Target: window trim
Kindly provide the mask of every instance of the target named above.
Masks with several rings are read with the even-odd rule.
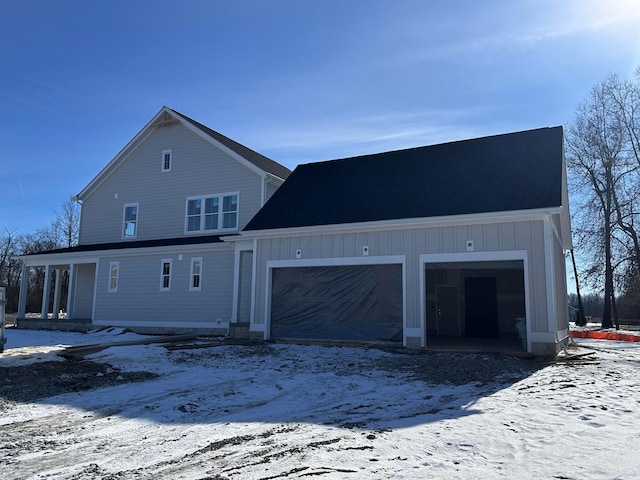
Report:
[[[123,240],[136,239],[137,237],[138,230],[139,224],[139,212],[140,214],[139,202],[132,203],[128,203],[124,204],[123,209],[123,217],[121,234]],[[126,225],[127,223],[126,218],[126,214],[127,208],[131,207],[136,207],[136,215],[134,231],[134,235],[126,235]]]
[[[162,150],[161,161],[161,172],[167,172],[171,171],[172,165],[172,149]],[[167,169],[165,166],[165,157],[168,153],[169,157],[169,165]]]
[[[107,289],[108,293],[117,293],[119,280],[119,269],[120,261],[112,261],[109,263],[108,278],[108,282]],[[115,266],[115,286],[112,286],[112,279],[114,278],[112,274],[114,270]]]
[[[172,266],[173,258],[165,258],[161,260],[160,273],[160,292],[167,292],[171,291],[171,284],[172,270],[173,270]],[[169,270],[168,274],[164,274],[164,268],[165,264],[169,264]],[[164,280],[166,276],[168,279],[168,286],[166,287],[163,285],[165,284]]]
[[[189,291],[202,291],[203,262],[203,257],[191,257],[191,264],[189,280]],[[197,287],[194,286],[194,280],[195,276],[194,271],[194,264],[199,263],[198,283]]]
[[[192,196],[186,197],[185,206],[185,213],[184,234],[188,235],[221,232],[231,232],[239,230],[240,192],[226,192],[224,193]],[[218,198],[218,213],[217,228],[213,229],[206,229],[206,210],[205,208],[206,200],[212,198]],[[200,200],[201,202],[200,221],[198,230],[189,230],[189,201]],[[235,222],[235,226],[224,228],[224,223],[225,213],[234,213],[234,211],[227,212],[223,212],[225,198],[236,196]]]

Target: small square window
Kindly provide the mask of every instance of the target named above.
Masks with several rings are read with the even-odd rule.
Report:
[[[162,172],[166,172],[171,170],[172,151],[170,150],[166,150],[162,152]]]

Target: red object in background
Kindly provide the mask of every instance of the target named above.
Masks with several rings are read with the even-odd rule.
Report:
[[[571,331],[570,335],[575,338],[583,338],[602,339],[619,341],[636,342],[640,342],[640,335],[635,335],[623,333],[600,331]]]

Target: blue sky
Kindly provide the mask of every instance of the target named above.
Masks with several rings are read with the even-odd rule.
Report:
[[[62,203],[79,192],[165,104],[293,169],[296,164],[540,127],[568,124],[591,87],[611,71],[628,78],[640,63],[640,3],[636,0],[575,0],[463,1],[389,0],[123,1],[23,1],[0,4],[0,229],[25,234],[47,226]]]

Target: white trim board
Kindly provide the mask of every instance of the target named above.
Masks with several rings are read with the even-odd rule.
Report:
[[[531,317],[530,298],[528,251],[524,250],[513,250],[509,251],[467,252],[432,254],[423,254],[419,255],[419,263],[420,267],[419,274],[419,293],[420,309],[419,309],[422,334],[421,339],[421,347],[426,347],[426,287],[425,270],[426,264],[433,263],[460,262],[504,261],[517,260],[523,261],[524,275],[525,305],[525,311],[527,334],[527,349],[531,352],[531,334],[532,336],[530,321]]]
[[[527,222],[532,221],[544,221],[550,214],[559,213],[560,207],[552,209],[527,210],[504,212],[496,212],[462,215],[385,220],[325,225],[319,225],[300,227],[291,227],[275,229],[242,231],[239,234],[244,238],[279,238],[305,236],[310,236],[320,234],[347,233],[424,228],[467,226],[490,224]]]

